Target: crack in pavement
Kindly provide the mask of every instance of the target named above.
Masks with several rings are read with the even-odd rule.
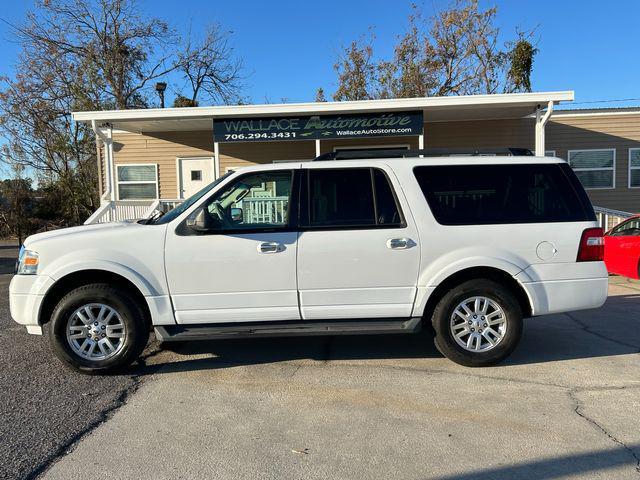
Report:
[[[601,333],[593,330],[586,324],[577,318],[572,314],[568,312],[562,313],[576,323],[581,329],[587,333],[591,334],[604,340],[612,342],[625,347],[636,349],[636,353],[640,353],[640,346],[615,339]]]
[[[583,410],[583,406],[577,397],[578,390],[572,389],[567,392],[569,397],[575,405],[574,412],[580,417],[597,428],[615,443],[621,446],[632,456],[636,463],[635,470],[640,476],[640,456],[624,442],[613,435],[599,423],[594,419],[588,416]]]

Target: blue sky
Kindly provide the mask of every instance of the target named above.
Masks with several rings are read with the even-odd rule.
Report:
[[[204,0],[138,0],[140,6],[147,14],[163,18],[180,30],[199,30],[209,23],[219,23],[232,32],[232,44],[246,66],[245,94],[253,103],[313,101],[318,86],[323,86],[328,97],[335,89],[335,73],[332,67],[341,47],[371,30],[376,34],[375,52],[378,57],[390,57],[397,36],[405,30],[412,2],[408,0],[326,0],[312,3],[292,0],[246,0],[242,1]],[[505,38],[513,38],[516,27],[526,30],[536,28],[539,52],[535,61],[532,82],[534,91],[574,90],[576,97],[573,108],[608,106],[640,105],[640,66],[638,50],[638,20],[640,16],[640,0],[616,0],[605,2],[594,0],[480,0],[482,7],[498,6],[498,24]],[[7,25],[0,21],[0,75],[11,75],[19,48],[12,40]],[[33,7],[33,0],[8,0],[0,11],[0,18],[11,23],[19,23],[27,10]],[[446,7],[449,2],[445,0],[415,0],[426,16]],[[636,99],[623,102],[605,102],[620,99]],[[0,178],[4,177],[3,168],[0,164]]]
[[[335,89],[335,73],[332,68],[340,47],[373,28],[376,36],[375,49],[377,55],[386,56],[390,53],[396,36],[404,30],[411,2],[398,0],[326,0],[318,2],[246,0],[233,2],[218,0],[139,0],[141,7],[149,13],[165,19],[180,29],[186,29],[191,24],[195,31],[210,22],[218,22],[233,32],[232,41],[238,54],[244,61],[246,68],[246,95],[255,103],[287,101],[292,102],[313,100],[316,87],[321,86],[329,93]],[[533,75],[533,86],[536,91],[573,89],[576,93],[576,107],[584,108],[598,105],[585,102],[633,98],[639,98],[638,19],[640,15],[640,4],[637,0],[604,2],[593,0],[516,0],[491,2],[481,1],[484,6],[498,5],[498,22],[505,36],[512,37],[516,27],[526,29],[537,28],[539,54],[536,58]],[[11,40],[6,25],[0,23],[0,74],[10,74],[19,48]],[[15,0],[0,13],[0,17],[10,22],[19,22],[33,2],[29,0]],[[426,14],[445,7],[448,2],[439,0],[417,1]],[[640,104],[640,100],[625,103]],[[600,104],[617,106],[622,104]]]

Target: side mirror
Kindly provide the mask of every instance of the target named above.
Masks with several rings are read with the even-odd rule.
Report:
[[[192,230],[198,232],[207,232],[221,229],[221,224],[220,220],[211,215],[205,208],[201,207],[192,213],[186,220],[186,226]]]
[[[243,209],[241,208],[231,208],[230,212],[232,221],[236,223],[239,223],[243,221]]]

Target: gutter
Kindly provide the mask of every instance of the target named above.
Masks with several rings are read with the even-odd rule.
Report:
[[[91,126],[97,138],[99,138],[103,142],[104,148],[105,165],[106,169],[105,175],[106,185],[106,190],[99,199],[102,201],[113,201],[112,160],[112,136],[111,129],[109,129],[109,136],[105,135],[97,125],[96,120],[91,120]],[[98,152],[98,161],[100,169],[99,170],[101,174],[101,165],[98,145],[96,145]],[[100,177],[100,183],[102,180]]]

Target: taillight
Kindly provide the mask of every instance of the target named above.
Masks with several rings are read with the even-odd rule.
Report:
[[[591,261],[600,261],[604,260],[604,243],[603,228],[588,228],[583,231],[580,242],[576,262]]]

